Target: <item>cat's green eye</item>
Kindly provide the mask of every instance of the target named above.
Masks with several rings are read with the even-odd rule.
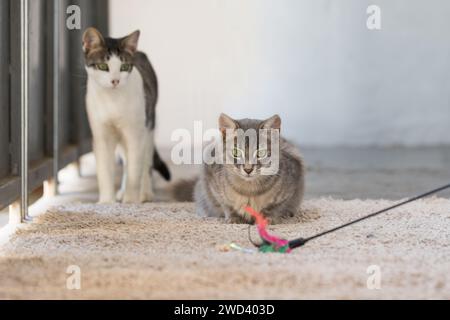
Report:
[[[120,71],[123,72],[127,72],[131,70],[131,64],[129,64],[125,63],[121,65],[121,67]]]
[[[240,158],[244,155],[243,154],[242,150],[241,150],[237,148],[233,148],[231,152],[232,156],[235,158]]]
[[[109,69],[108,64],[104,63],[100,63],[96,65],[98,70],[105,71],[109,71]]]
[[[267,150],[265,149],[258,149],[256,152],[256,156],[258,159],[262,159],[266,157],[267,155]]]

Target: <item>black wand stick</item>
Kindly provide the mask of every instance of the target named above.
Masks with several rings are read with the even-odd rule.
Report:
[[[315,239],[344,228],[367,219],[368,219],[396,208],[407,204],[420,199],[434,194],[450,188],[450,184],[438,188],[430,191],[420,195],[414,197],[389,207],[381,210],[360,218],[341,225],[325,231],[319,233],[310,237],[306,238],[299,238],[289,241],[289,248],[292,249],[303,246],[304,245],[311,240]]]

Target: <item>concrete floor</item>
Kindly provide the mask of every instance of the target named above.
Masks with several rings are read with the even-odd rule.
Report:
[[[307,165],[306,182],[306,198],[329,197],[348,199],[401,199],[422,193],[450,182],[450,147],[429,147],[407,148],[400,147],[384,148],[364,148],[334,147],[332,148],[303,148],[302,152]],[[68,170],[71,174],[62,174],[61,195],[55,202],[79,201],[92,202],[96,199],[95,173],[92,163],[92,155],[88,155],[83,162],[83,178],[73,178],[74,167]],[[174,180],[185,177],[195,175],[199,168],[198,166],[172,166],[172,172]],[[7,223],[8,211],[4,210],[0,212],[0,228]],[[170,151],[162,152],[164,159],[170,159]],[[164,184],[162,189],[157,191],[164,199]],[[450,191],[439,194],[441,196],[450,197]]]
[[[450,183],[450,147],[428,147],[406,148],[400,147],[380,148],[305,148],[303,152],[308,168],[306,180],[306,197],[331,196],[336,198],[351,199],[357,198],[366,199],[399,199],[409,197],[432,189]],[[450,197],[450,192],[446,191],[441,196]]]
[[[306,176],[306,198],[331,197],[345,199],[390,199],[395,200],[410,197],[444,185],[450,183],[450,147],[426,147],[406,148],[402,147],[382,148],[367,148],[331,147],[329,148],[305,148],[301,149],[307,167]],[[175,177],[184,177],[188,175],[195,175],[198,169],[191,166],[181,166],[172,169]],[[440,195],[450,197],[450,190]]]

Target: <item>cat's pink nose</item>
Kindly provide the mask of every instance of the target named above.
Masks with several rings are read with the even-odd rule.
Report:
[[[120,81],[121,80],[115,79],[113,80],[111,80],[111,82],[114,87],[118,85],[119,85]]]

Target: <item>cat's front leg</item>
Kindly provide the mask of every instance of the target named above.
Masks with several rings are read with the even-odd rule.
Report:
[[[126,151],[127,155],[126,168],[126,185],[124,193],[122,203],[140,203],[142,202],[140,198],[141,184],[145,158],[144,154],[146,150],[145,145],[145,141],[138,135],[134,136],[126,136]]]
[[[230,208],[224,208],[225,218],[226,223],[235,224],[248,224],[246,223],[252,224],[251,220],[249,220],[244,216],[235,211],[234,209]]]
[[[262,212],[263,216],[268,220],[269,224],[280,224],[284,222],[287,218],[292,218],[295,214],[295,213],[292,209],[292,208],[286,205],[276,205],[278,206],[273,206],[269,209],[270,208],[263,209]]]
[[[119,144],[117,150],[118,156],[120,157],[122,166],[122,177],[120,187],[117,193],[116,194],[116,200],[120,202],[122,202],[124,195],[126,187],[127,175],[127,171],[126,169],[127,165],[125,149],[124,149],[123,145]]]
[[[96,160],[96,165],[99,194],[99,203],[115,203],[114,173],[115,169],[115,149],[117,142],[115,135],[106,128],[100,128],[96,131],[93,131],[93,147]]]
[[[140,197],[140,202],[148,202],[153,200],[154,196],[153,189],[152,176],[153,158],[154,152],[154,148],[153,131],[148,131],[145,143],[144,159],[141,184]]]

